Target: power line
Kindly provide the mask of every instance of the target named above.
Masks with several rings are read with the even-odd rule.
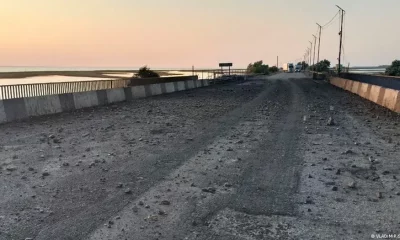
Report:
[[[326,24],[321,27],[324,28],[334,20],[339,13],[341,11],[339,10],[333,18]]]

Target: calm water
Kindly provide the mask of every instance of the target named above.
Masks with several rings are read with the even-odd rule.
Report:
[[[115,79],[113,78],[109,78],[105,77],[103,78],[83,77],[62,76],[57,75],[54,75],[50,76],[39,76],[24,78],[8,78],[0,79],[0,86],[3,85],[13,85],[24,84],[39,83],[60,82],[64,82],[85,81],[107,80]]]
[[[353,69],[351,68],[350,67],[349,72],[354,73],[371,74],[385,73],[386,68],[371,68],[365,69],[361,68],[357,68]]]
[[[113,77],[129,77],[127,78],[133,77],[133,73],[105,73],[102,75]]]
[[[128,71],[137,70],[140,68],[138,67],[28,67],[14,67],[0,66],[0,72],[25,72],[46,71],[86,71],[105,70],[109,70]],[[189,70],[192,68],[158,68],[154,70]]]
[[[104,74],[105,78],[80,77],[55,75],[49,76],[36,76],[34,77],[20,78],[0,79],[0,85],[10,85],[25,84],[38,83],[61,82],[85,81],[108,80],[125,77],[132,77],[133,75],[132,71],[137,70],[140,68],[130,67],[104,67],[100,68],[90,67],[0,67],[0,72],[25,72],[48,71],[86,71],[105,70],[110,70],[110,72]],[[188,69],[180,68],[177,70],[172,69],[174,68],[158,68],[155,70],[173,70],[167,72],[174,75],[187,76],[192,75],[192,71],[177,71],[179,70],[190,70]],[[202,79],[207,79],[212,78],[212,73],[208,73],[195,71],[195,75],[198,75]],[[122,71],[126,70],[128,72],[111,72],[114,70]]]

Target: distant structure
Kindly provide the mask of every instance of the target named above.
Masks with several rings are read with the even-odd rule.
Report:
[[[231,63],[219,63],[219,67],[221,68],[221,74],[223,74],[224,70],[223,72],[223,67],[228,67],[228,75],[230,75],[231,66],[232,68],[233,64]]]

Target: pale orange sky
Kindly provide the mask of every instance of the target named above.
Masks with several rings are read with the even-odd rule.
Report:
[[[218,63],[226,61],[233,62],[235,67],[245,67],[250,62],[261,60],[271,65],[276,65],[276,55],[280,56],[280,63],[300,60],[318,28],[315,23],[326,24],[337,12],[336,3],[347,11],[345,30],[345,65],[349,62],[353,65],[369,65],[388,64],[393,60],[400,57],[400,34],[398,30],[400,1],[396,0],[339,0],[335,1],[309,0],[298,1],[282,0],[98,0],[0,0],[0,66],[71,66],[94,67],[138,67],[146,64],[153,68],[162,67],[175,67],[190,68],[192,64],[196,67],[216,67]],[[336,64],[338,48],[338,20],[328,28],[323,30],[321,44],[321,59],[326,58]]]

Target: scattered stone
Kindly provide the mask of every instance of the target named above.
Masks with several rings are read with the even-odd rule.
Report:
[[[314,177],[310,174],[309,173],[308,178],[312,178]]]
[[[354,189],[356,188],[356,182],[354,181],[352,181],[347,184],[349,188]]]
[[[84,150],[87,152],[88,152],[92,149],[89,147]]]
[[[61,140],[57,138],[54,138],[53,141],[54,143],[59,144],[61,143]]]
[[[383,175],[387,175],[390,174],[390,171],[386,171],[388,170],[382,172]]]
[[[125,194],[132,194],[132,190],[130,188],[126,188],[128,189],[125,189],[124,193],[125,191]]]
[[[347,150],[341,154],[350,154],[355,153],[353,151],[349,149],[350,150]]]
[[[330,171],[332,171],[334,169],[330,167],[324,167],[323,170]]]
[[[123,184],[122,183],[118,183],[117,186],[117,188],[122,188],[123,186]]]
[[[34,171],[34,168],[33,167],[29,167],[28,170],[29,171]]]
[[[50,175],[50,173],[46,171],[42,173],[42,176],[45,177]]]
[[[140,209],[136,206],[135,206],[132,208],[133,212],[137,213],[139,210]]]
[[[313,202],[310,196],[308,196],[305,202],[307,204],[313,204]]]
[[[83,137],[87,137],[91,134],[88,133],[86,133],[81,136]]]
[[[357,168],[357,165],[354,164],[350,166],[353,168]]]
[[[342,198],[335,198],[335,201],[340,202],[344,202],[346,201]]]
[[[17,170],[17,167],[14,165],[10,165],[6,167],[6,170],[11,172]]]
[[[62,165],[64,166],[68,166],[71,165],[67,162],[63,162]]]
[[[48,136],[50,139],[54,139],[55,137],[56,136],[52,134]]]
[[[377,195],[378,198],[381,199],[383,198],[383,196],[382,192],[378,192]]]
[[[323,161],[327,161],[329,159],[325,157],[324,156]]]
[[[159,210],[158,213],[161,217],[162,216],[166,215],[166,212],[162,210]]]
[[[336,184],[335,182],[326,182],[325,185],[328,186],[332,186]]]
[[[394,193],[398,196],[400,196],[400,192],[398,192]]]
[[[336,173],[334,174],[339,175],[341,174],[341,169],[337,169]]]
[[[230,147],[226,150],[228,151],[232,151],[234,150]]]
[[[139,201],[138,205],[139,204],[141,206],[145,205],[144,204],[144,202],[143,201]]]
[[[232,187],[232,184],[228,183],[225,183],[224,186],[225,187],[229,188]]]
[[[335,124],[335,122],[333,118],[331,117],[329,117],[327,124],[329,126],[334,126]]]
[[[216,192],[216,188],[212,187],[207,187],[209,188],[203,188],[202,190],[203,192],[212,193],[214,194]]]
[[[170,201],[166,200],[163,200],[163,202],[162,200],[160,204],[163,205],[170,205],[171,204]]]
[[[338,187],[337,186],[333,186],[332,189],[332,191],[338,191]]]
[[[148,209],[151,207],[148,205],[146,205],[145,208]]]

